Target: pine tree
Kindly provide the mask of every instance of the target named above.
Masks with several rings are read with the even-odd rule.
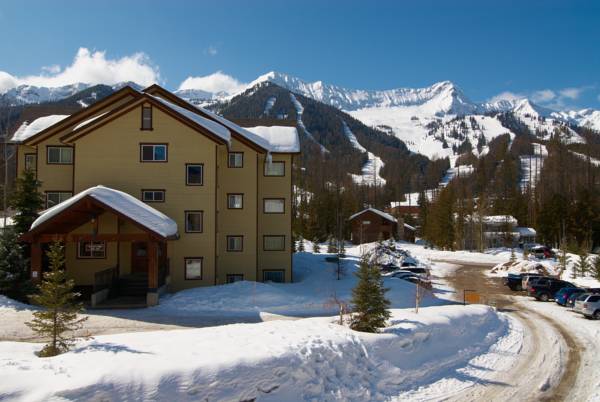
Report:
[[[14,218],[14,226],[18,234],[26,233],[30,228],[34,220],[38,217],[38,213],[44,206],[43,198],[39,190],[41,184],[36,178],[33,171],[26,169],[22,176],[16,179],[16,188],[10,201],[10,207],[18,211]]]
[[[596,280],[600,280],[600,255],[596,256],[595,261],[594,259],[593,273]]]
[[[562,276],[562,272],[564,272],[567,268],[570,258],[567,254],[566,249],[566,245],[564,244],[562,245],[560,254],[558,258],[559,276],[560,277]]]
[[[332,254],[336,254],[337,252],[336,240],[335,239],[333,236],[329,236],[328,241],[327,253]]]
[[[387,321],[391,315],[389,311],[390,302],[386,299],[385,294],[388,290],[384,288],[379,268],[369,264],[366,258],[362,258],[360,264],[359,269],[356,274],[358,278],[358,282],[356,286],[352,291],[352,303],[354,312],[351,324],[352,329],[364,332],[378,332],[379,329],[385,327]]]
[[[318,239],[315,238],[312,242],[313,248],[313,253],[320,253],[320,245]]]
[[[515,263],[517,259],[516,256],[514,248],[511,248],[511,252],[509,262],[511,263]]]
[[[27,296],[33,291],[33,287],[29,279],[29,268],[28,259],[24,257],[25,254],[23,245],[18,240],[18,234],[14,228],[9,227],[4,229],[0,234],[0,293],[17,300],[26,301]]]
[[[579,256],[579,259],[575,265],[573,269],[573,276],[571,277],[576,278],[578,274],[579,275],[582,276],[586,276],[589,269],[589,267],[587,259],[588,255],[587,252],[584,251],[583,250]]]
[[[68,351],[75,339],[68,334],[81,328],[82,324],[87,318],[78,318],[78,313],[82,311],[82,304],[76,301],[79,293],[73,291],[75,283],[72,279],[67,279],[63,266],[65,262],[64,247],[59,242],[53,242],[47,253],[50,265],[50,271],[44,274],[43,282],[38,286],[39,293],[31,297],[32,302],[44,308],[33,313],[34,319],[26,324],[39,335],[46,338],[50,338],[50,342],[37,354],[41,357],[51,357]]]
[[[302,236],[299,236],[298,243],[297,251],[300,252],[304,252],[305,250],[304,244],[304,240]]]

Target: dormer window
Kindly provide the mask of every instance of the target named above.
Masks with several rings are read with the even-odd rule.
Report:
[[[143,106],[142,109],[142,114],[141,129],[144,130],[151,130],[153,129],[152,122],[152,107],[150,106]]]

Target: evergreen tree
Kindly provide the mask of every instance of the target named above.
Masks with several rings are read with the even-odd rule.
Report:
[[[320,254],[320,245],[318,239],[315,238],[312,242],[313,248],[313,252],[318,254],[319,252]]]
[[[580,255],[579,253],[579,258],[574,267],[572,277],[575,278],[579,275],[582,276],[586,276],[588,272],[589,268],[588,262],[587,259],[588,255],[586,251],[582,251]]]
[[[304,244],[304,240],[302,236],[299,236],[298,243],[297,251],[300,252],[304,252],[305,250]]]
[[[560,277],[563,271],[564,272],[567,268],[568,264],[571,258],[567,255],[566,246],[564,243],[561,248],[560,253],[558,258],[559,276]]]
[[[81,328],[82,324],[87,318],[78,318],[78,313],[82,311],[82,304],[76,301],[80,293],[73,291],[75,283],[72,279],[67,279],[63,266],[65,262],[64,248],[59,242],[53,242],[47,253],[50,265],[50,271],[44,274],[43,282],[38,286],[39,293],[31,297],[32,302],[44,308],[33,313],[34,319],[26,324],[35,332],[45,338],[50,338],[50,342],[37,354],[41,357],[51,357],[68,351],[75,339],[68,334]]]
[[[511,248],[511,252],[509,262],[511,263],[515,263],[517,259],[516,256],[514,248]]]
[[[29,268],[28,259],[24,257],[25,254],[23,245],[18,240],[18,234],[13,227],[7,227],[0,234],[0,293],[17,300],[26,301],[27,296],[34,290],[29,279]]]
[[[385,296],[387,289],[384,288],[379,268],[373,265],[369,264],[366,258],[362,258],[359,269],[356,274],[358,278],[358,282],[356,286],[352,291],[352,301],[354,314],[352,318],[351,325],[352,329],[364,332],[378,332],[379,329],[385,327],[387,319],[392,315],[388,310],[390,303]]]
[[[594,259],[593,273],[596,280],[600,280],[600,255],[596,256],[595,261]]]
[[[337,252],[336,240],[335,239],[333,236],[329,236],[328,241],[327,253],[332,254],[336,254]]]
[[[16,179],[16,187],[10,202],[10,207],[18,211],[14,218],[14,226],[18,234],[26,233],[30,228],[32,223],[38,216],[38,211],[42,210],[44,206],[43,198],[39,190],[41,183],[37,180],[33,171],[26,169],[22,176]]]

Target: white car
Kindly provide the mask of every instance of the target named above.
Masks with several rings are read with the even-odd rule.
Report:
[[[575,304],[581,303],[579,312],[588,318],[591,318],[595,319],[600,320],[600,294],[586,294],[586,297],[582,300],[578,299]]]
[[[583,293],[578,296],[575,300],[573,306],[573,311],[576,312],[581,313],[583,308],[584,300],[586,300],[589,296],[593,295],[589,293]]]

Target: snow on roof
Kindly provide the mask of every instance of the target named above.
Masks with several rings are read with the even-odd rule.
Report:
[[[412,226],[405,223],[404,222],[404,227],[409,229],[413,231],[416,231],[415,227]]]
[[[132,196],[123,192],[99,185],[99,186],[89,188],[79,193],[65,201],[46,210],[32,223],[31,230],[64,211],[84,197],[89,196],[105,204],[143,226],[164,237],[171,237],[177,235],[178,228],[176,222],[167,216]]]
[[[107,112],[101,113],[90,118],[85,120],[74,127],[72,131],[74,131],[102,117],[108,113],[108,110]]]
[[[269,145],[269,152],[274,152],[291,153],[300,152],[300,146],[298,133],[295,127],[283,126],[273,126],[269,127],[265,126],[258,126],[254,127],[248,127],[247,130],[265,140]]]
[[[70,115],[50,115],[42,117],[35,119],[32,123],[25,122],[18,128],[11,139],[11,141],[16,142],[23,142],[42,131],[66,118]]]
[[[515,227],[516,231],[521,235],[519,236],[536,236],[537,233],[535,229],[527,227]]]
[[[517,224],[517,220],[512,216],[508,215],[496,215],[494,216],[485,216],[483,217],[483,221],[484,223],[493,224],[502,224],[507,223],[516,225]]]
[[[393,222],[397,222],[396,218],[389,214],[374,208],[368,208],[354,214],[347,219],[351,220],[355,218],[364,213],[369,211],[379,215],[385,219]]]
[[[230,144],[231,138],[231,134],[228,128],[224,124],[220,124],[214,121],[201,116],[200,115],[182,107],[174,104],[158,96],[149,94],[147,95],[158,101],[182,115],[193,121],[216,135]]]

